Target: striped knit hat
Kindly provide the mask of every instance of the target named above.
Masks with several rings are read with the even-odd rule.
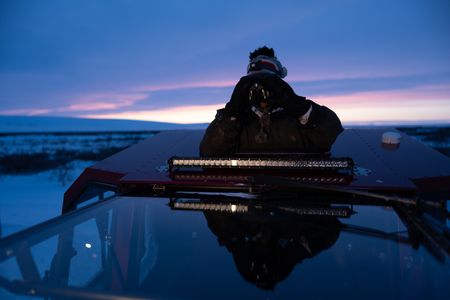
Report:
[[[287,70],[276,57],[271,57],[263,55],[259,55],[251,60],[247,68],[247,73],[266,72],[268,71],[276,74],[280,77],[282,78],[286,77],[287,73]]]

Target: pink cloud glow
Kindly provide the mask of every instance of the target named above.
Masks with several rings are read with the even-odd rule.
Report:
[[[217,81],[195,82],[176,84],[142,86],[133,92],[115,93],[101,93],[89,94],[73,99],[73,104],[61,107],[51,108],[39,108],[21,109],[1,111],[1,115],[35,115],[52,114],[66,112],[78,112],[77,116],[88,118],[143,120],[179,123],[200,123],[209,122],[214,118],[216,110],[224,106],[224,102],[204,105],[181,105],[168,108],[138,110],[132,106],[139,101],[150,98],[152,92],[164,90],[175,90],[179,89],[209,87],[213,88],[232,87],[236,81]],[[440,84],[400,90],[378,91],[351,93],[343,95],[318,95],[311,98],[316,102],[329,107],[337,113],[343,122],[362,122],[415,121],[450,120],[450,84]],[[107,111],[122,109],[122,112],[109,112]]]
[[[353,93],[343,95],[331,96],[324,95],[322,96],[316,96],[312,99],[324,105],[355,106],[365,105],[375,103],[388,103],[397,102],[402,105],[403,103],[418,102],[426,103],[431,99],[435,99],[445,101],[450,101],[450,85],[435,85],[431,86],[426,86],[418,88],[403,90],[377,91]]]
[[[118,113],[92,114],[81,115],[78,117],[105,119],[124,119],[133,120],[154,121],[176,123],[182,124],[199,123],[211,122],[214,118],[217,109],[223,107],[223,104],[212,104],[210,105],[183,106],[162,109],[139,111],[126,111]]]
[[[362,122],[377,121],[381,122],[400,121],[417,121],[450,120],[450,99],[449,86],[445,85],[439,86],[431,86],[418,89],[358,93],[346,95],[334,96],[326,96],[316,97],[314,100],[319,103],[327,106],[334,110],[344,122]]]
[[[46,114],[51,112],[51,110],[49,109],[44,109],[30,108],[28,109],[18,109],[6,110],[2,110],[0,111],[0,115],[11,116],[19,115],[30,116],[36,116]]]
[[[363,102],[359,96],[352,97],[344,97],[347,103],[341,104],[343,97],[327,97],[316,100],[321,104],[326,105],[335,111],[344,123],[359,122],[402,122],[411,121],[416,122],[441,120],[450,122],[450,100],[439,100],[413,101],[408,102],[400,101],[388,101],[375,101],[378,97],[373,96],[372,102],[366,97]],[[119,113],[107,114],[96,114],[80,115],[80,117],[110,119],[123,119],[168,122],[185,124],[194,123],[207,123],[212,121],[215,115],[217,109],[222,108],[224,104],[211,104],[213,105],[182,106],[165,109],[141,111],[127,111]]]
[[[54,109],[55,112],[59,112],[80,111],[85,111],[106,110],[110,110],[117,109],[123,107],[132,105],[135,102],[131,101],[122,101],[121,103],[99,102],[89,103],[85,103],[73,104],[66,107],[63,107]]]
[[[75,104],[70,104],[66,106],[55,107],[51,108],[37,108],[17,109],[0,111],[0,115],[24,115],[31,116],[70,112],[93,111],[99,111],[119,109],[126,107],[130,107],[138,101],[143,100],[149,96],[146,94],[134,94],[112,93],[96,93],[94,94],[90,94],[71,100]]]
[[[113,93],[110,92],[106,93],[99,93],[87,94],[77,98],[71,99],[70,102],[75,103],[64,107],[58,108],[55,110],[61,112],[68,111],[83,111],[106,110],[111,110],[133,105],[138,101],[142,100],[148,97],[148,95],[143,93]]]

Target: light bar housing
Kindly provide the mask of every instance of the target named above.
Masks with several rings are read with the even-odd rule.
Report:
[[[307,157],[303,158],[296,157],[290,158],[267,158],[239,157],[227,158],[223,157],[219,158],[185,157],[177,157],[175,156],[170,158],[168,162],[169,166],[169,170],[184,168],[197,168],[220,169],[271,169],[294,170],[353,170],[353,160],[350,158],[329,158],[325,157],[321,158],[311,158]]]
[[[279,209],[283,211],[292,213],[303,216],[330,216],[344,218],[349,218],[353,212],[350,208],[346,207],[302,207],[304,208],[296,207],[280,207]]]
[[[247,213],[249,208],[248,205],[227,203],[228,204],[220,203],[211,203],[197,202],[191,201],[193,202],[186,202],[184,201],[182,202],[175,201],[170,204],[173,209],[184,210],[207,211],[214,211],[228,213]]]
[[[231,172],[216,173],[208,172],[199,172],[179,171],[171,173],[171,178],[178,181],[191,181],[214,182],[247,182],[254,176],[248,172],[244,173],[230,174]],[[348,184],[352,179],[351,175],[344,174],[340,174],[337,172],[330,172],[327,174],[317,174],[317,172],[310,172],[310,174],[303,174],[308,172],[302,172],[302,174],[283,174],[283,178],[284,178],[304,183],[323,184]]]
[[[267,210],[269,211],[276,210],[301,216],[315,216],[319,217],[322,216],[344,218],[348,218],[352,215],[353,211],[350,207],[344,206],[333,206],[323,207],[313,206],[281,205],[272,206],[244,204],[240,203],[233,203],[197,201],[189,201],[176,199],[170,201],[169,205],[172,209],[179,210],[210,211],[225,213],[248,213],[252,210]]]

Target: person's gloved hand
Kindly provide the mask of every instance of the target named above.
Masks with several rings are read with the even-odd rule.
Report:
[[[268,89],[269,93],[269,98],[273,106],[281,107],[285,109],[288,113],[296,117],[299,117],[306,113],[310,107],[310,103],[304,97],[296,95],[292,88],[282,79],[276,75],[267,75],[260,78],[259,81],[264,87]]]
[[[249,96],[249,92],[250,88],[257,80],[254,76],[243,76],[236,85],[232,94],[230,101],[226,104],[225,108],[228,113],[233,117],[237,118],[241,118],[247,113],[250,108]]]

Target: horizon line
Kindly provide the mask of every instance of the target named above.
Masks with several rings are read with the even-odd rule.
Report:
[[[405,125],[416,126],[425,125],[433,125],[437,126],[442,125],[450,125],[450,119],[446,120],[442,119],[434,120],[429,120],[426,119],[422,120],[378,120],[356,121],[341,121],[343,126],[384,126]],[[207,125],[211,122],[185,123],[169,122],[165,122],[154,120],[125,119],[123,118],[94,118],[90,117],[70,116],[44,116],[42,115],[38,116],[16,115],[0,115],[0,118],[30,118],[28,119],[37,118],[56,118],[82,120],[105,121],[115,121],[132,122],[153,123],[172,124],[181,126],[186,125],[186,126],[195,125]]]

